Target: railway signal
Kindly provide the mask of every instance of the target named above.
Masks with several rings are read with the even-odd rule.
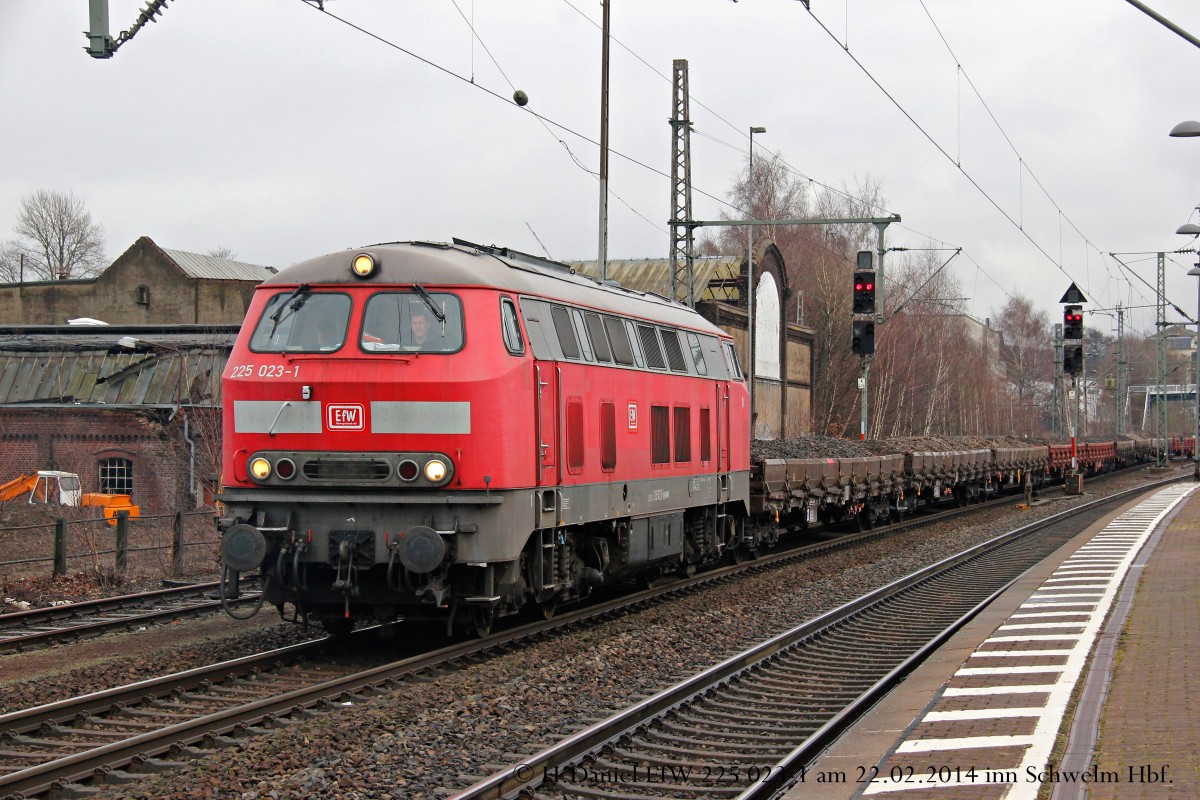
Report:
[[[875,323],[872,321],[854,321],[852,331],[852,353],[859,355],[869,355],[874,353],[874,331]]]
[[[1081,374],[1083,370],[1083,345],[1066,345],[1063,349],[1063,367],[1065,373],[1075,375]]]
[[[855,271],[854,276],[854,287],[852,308],[853,314],[873,314],[875,310],[875,296],[876,276],[874,271]]]
[[[1082,340],[1084,337],[1084,327],[1082,311],[1082,306],[1078,305],[1068,305],[1064,307],[1063,328],[1063,338],[1066,340]]]

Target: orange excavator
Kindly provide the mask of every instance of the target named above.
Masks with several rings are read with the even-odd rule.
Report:
[[[53,504],[67,506],[87,506],[100,508],[104,517],[113,525],[116,521],[116,514],[121,511],[127,512],[129,517],[139,517],[140,507],[132,504],[130,494],[82,493],[80,478],[74,473],[52,470],[40,470],[35,473],[26,474],[0,485],[0,502],[12,501],[28,493],[28,503],[33,504]]]

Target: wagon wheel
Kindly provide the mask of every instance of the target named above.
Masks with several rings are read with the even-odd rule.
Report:
[[[558,597],[554,596],[546,600],[539,601],[538,605],[545,620],[552,620],[556,614],[558,605]]]
[[[491,606],[485,607],[474,607],[472,614],[472,623],[475,634],[480,638],[487,638],[491,633],[496,619],[495,608]]]

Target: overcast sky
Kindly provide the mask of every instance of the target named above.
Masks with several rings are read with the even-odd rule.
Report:
[[[461,238],[569,259],[597,257],[600,13],[599,0],[326,0],[327,15],[301,0],[177,0],[106,61],[85,54],[88,0],[0,0],[0,239],[9,239],[21,197],[42,188],[76,193],[104,227],[110,259],[145,234],[164,247],[200,252],[229,247],[240,260],[281,267],[318,254],[380,241]],[[690,61],[694,216],[708,220],[733,209],[720,203],[745,160],[750,125],[768,128],[754,140],[815,181],[842,187],[869,176],[881,184],[887,210],[904,218],[887,232],[890,246],[922,247],[929,239],[965,250],[952,265],[976,317],[990,317],[1010,292],[1023,292],[1058,320],[1058,299],[1074,279],[1097,307],[1152,305],[1153,290],[1122,272],[1108,252],[1172,250],[1190,244],[1175,228],[1200,218],[1200,140],[1167,137],[1176,122],[1200,118],[1200,50],[1122,0],[812,0],[812,14],[794,0],[612,0],[609,258],[666,257],[669,245],[672,60]],[[1168,262],[1168,298],[1194,315],[1197,287],[1185,274],[1195,257],[1181,255]],[[1157,12],[1200,37],[1200,5],[1193,0],[1146,0]],[[112,36],[131,26],[145,1],[110,0]],[[1153,256],[1121,256],[1153,286]],[[1134,310],[1131,327],[1152,330],[1154,309]],[[531,98],[525,110],[510,101],[515,86]],[[1094,317],[1088,324],[1106,332],[1113,323]]]

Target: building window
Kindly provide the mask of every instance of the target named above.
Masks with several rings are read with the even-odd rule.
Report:
[[[671,455],[670,438],[670,423],[669,408],[665,406],[651,406],[651,425],[652,465],[669,464]]]
[[[690,408],[676,406],[674,410],[674,462],[679,463],[686,463],[691,461],[690,439]]]
[[[701,408],[699,414],[700,452],[700,460],[703,462],[711,462],[711,429],[710,408]]]
[[[611,402],[602,402],[600,410],[601,456],[601,467],[603,471],[610,472],[614,471],[617,464],[615,422],[615,405]]]
[[[119,494],[132,495],[133,489],[133,462],[124,458],[107,458],[99,461],[99,482],[100,492],[106,494]]]
[[[148,306],[150,302],[150,288],[146,285],[141,285],[137,287],[136,294],[136,302],[140,305]]]

